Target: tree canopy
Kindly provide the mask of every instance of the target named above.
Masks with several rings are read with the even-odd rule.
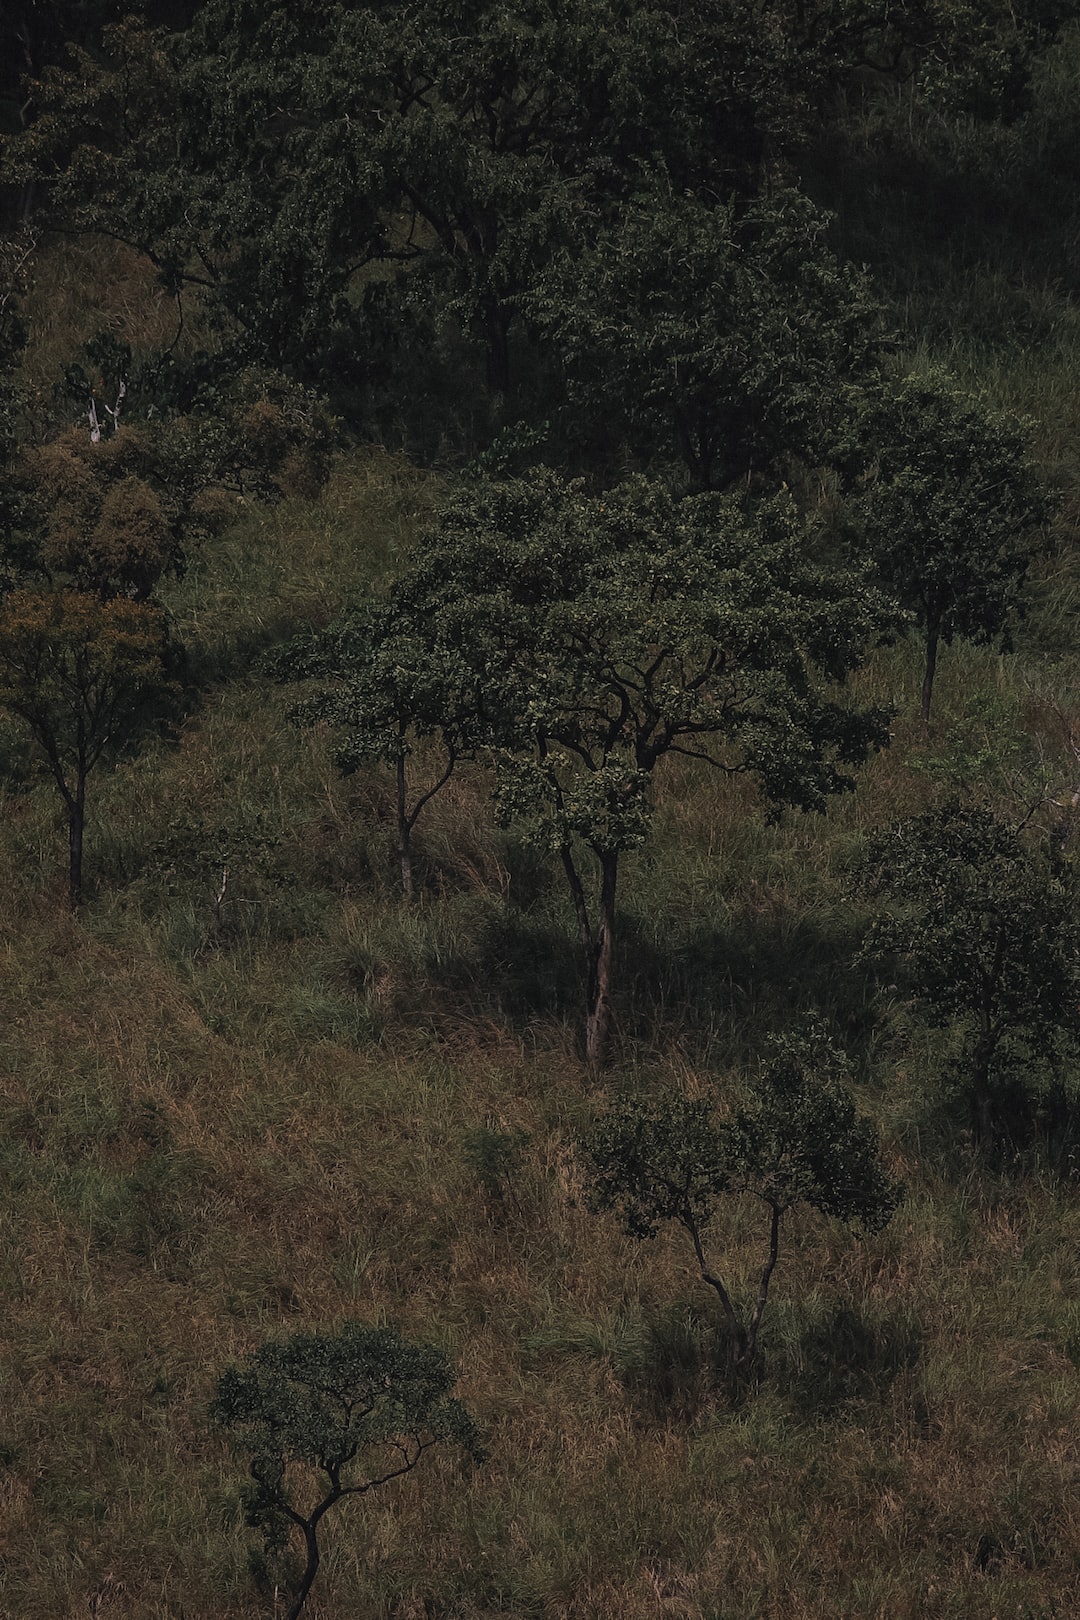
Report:
[[[463,1405],[451,1394],[456,1376],[446,1357],[435,1347],[410,1342],[392,1328],[349,1321],[336,1333],[297,1333],[287,1339],[265,1343],[242,1363],[221,1374],[210,1416],[229,1433],[236,1448],[249,1456],[252,1481],[245,1498],[248,1523],[262,1530],[269,1549],[282,1551],[294,1526],[303,1534],[306,1563],[287,1618],[297,1620],[316,1576],[321,1557],[318,1535],[323,1516],[341,1499],[363,1495],[411,1471],[431,1445],[450,1442],[474,1456],[481,1455],[476,1427]]]
[[[887,381],[865,391],[857,415],[855,464],[862,467],[863,486],[853,506],[877,559],[882,580],[925,630],[927,649],[921,704],[924,721],[929,718],[939,645],[959,636],[981,641],[1007,638],[1022,608],[1021,591],[1040,528],[1047,522],[1054,505],[1050,493],[1040,480],[1016,423],[964,396],[941,375]]]
[[[724,1115],[709,1098],[673,1097],[658,1103],[625,1100],[602,1117],[582,1145],[593,1209],[616,1213],[631,1236],[649,1240],[670,1220],[683,1228],[691,1240],[702,1280],[715,1291],[731,1334],[734,1360],[751,1364],[778,1254],[782,1218],[800,1204],[870,1234],[885,1226],[897,1207],[902,1191],[881,1166],[873,1124],[859,1115],[847,1086],[851,1068],[819,1023],[811,1023],[805,1030],[777,1040],[737,1106]],[[770,1209],[767,1251],[753,1305],[745,1314],[736,1307],[729,1289],[707,1258],[708,1229],[721,1198],[751,1194]]]
[[[590,1061],[601,1062],[607,1046],[619,860],[648,836],[654,773],[667,755],[686,755],[723,771],[754,776],[769,804],[821,810],[831,795],[854,785],[850,769],[886,739],[886,713],[844,704],[836,689],[891,620],[889,607],[859,573],[822,566],[794,505],[779,496],[755,507],[715,494],[682,499],[642,478],[598,496],[548,470],[516,480],[477,479],[450,497],[355,649],[356,659],[331,707],[316,711],[345,721],[369,758],[403,759],[407,734],[441,732],[444,748],[482,745],[496,765],[499,810],[558,856],[566,873],[587,965],[586,1048]],[[596,894],[580,861],[584,852],[596,871]],[[350,647],[338,637],[336,657]]]
[[[988,809],[951,803],[885,830],[871,840],[865,867],[865,891],[879,903],[864,949],[876,956],[905,958],[913,989],[931,1023],[958,1029],[963,1046],[951,1066],[968,1100],[974,1137],[986,1147],[1007,1124],[1009,1085],[1019,1079],[1035,1090],[1045,1083],[1064,1042],[1073,1048],[1080,1034],[1080,933],[1075,875],[1070,864],[1055,861],[1025,840],[1020,829]]]

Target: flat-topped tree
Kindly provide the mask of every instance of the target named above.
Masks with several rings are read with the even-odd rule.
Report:
[[[641,479],[599,496],[545,469],[516,481],[476,480],[449,499],[391,593],[397,637],[407,622],[440,661],[446,648],[468,670],[482,720],[481,732],[498,765],[497,801],[503,816],[523,822],[528,836],[557,854],[566,876],[587,968],[585,1053],[590,1065],[605,1059],[611,1015],[617,890],[621,859],[648,836],[656,767],[669,755],[690,756],[724,772],[754,776],[768,804],[817,809],[854,782],[849,768],[886,740],[886,714],[840,702],[835,686],[856,666],[886,621],[886,606],[858,573],[830,570],[812,561],[805,528],[790,502],[777,498],[753,510],[717,494],[681,499]]]
[[[773,1041],[771,1052],[736,1108],[724,1116],[709,1099],[668,1098],[660,1102],[624,1101],[599,1121],[582,1145],[592,1209],[616,1213],[630,1236],[651,1240],[667,1222],[675,1222],[689,1236],[702,1280],[716,1293],[731,1339],[733,1362],[744,1369],[755,1361],[759,1331],[779,1253],[783,1219],[801,1204],[862,1233],[876,1233],[890,1220],[902,1191],[880,1164],[875,1128],[857,1110],[847,1085],[851,1066],[815,1021],[804,1030]],[[756,1291],[748,1308],[740,1308],[710,1255],[712,1223],[724,1198],[757,1197],[769,1211],[768,1234]]]
[[[436,1347],[410,1342],[391,1327],[369,1327],[351,1320],[337,1334],[303,1333],[264,1345],[221,1376],[210,1412],[214,1421],[228,1431],[236,1448],[249,1457],[252,1481],[245,1494],[247,1524],[262,1531],[269,1552],[283,1552],[295,1528],[302,1536],[306,1563],[288,1609],[287,1620],[298,1620],[321,1562],[320,1527],[325,1516],[339,1501],[368,1493],[411,1472],[431,1445],[451,1443],[477,1459],[481,1455],[476,1427],[462,1404],[452,1394],[456,1375],[446,1357]]]

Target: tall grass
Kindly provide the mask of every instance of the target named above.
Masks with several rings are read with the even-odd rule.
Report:
[[[993,694],[1005,726],[1025,724],[1031,700],[1021,662],[958,646],[943,663],[940,709],[929,739],[909,711],[919,650],[897,646],[862,677],[863,693],[900,696],[893,746],[825,816],[767,822],[751,788],[685,764],[667,773],[651,842],[625,870],[618,1066],[605,1087],[590,1086],[575,1054],[579,965],[558,871],[491,825],[482,776],[461,779],[419,832],[420,900],[403,909],[394,887],[384,788],[375,772],[340,781],[320,735],[296,732],[249,650],[365,588],[406,545],[422,487],[394,463],[346,464],[319,508],[251,512],[177,585],[173,606],[203,692],[179,734],[96,784],[96,890],[79,925],[62,915],[54,806],[35,790],[7,796],[0,848],[10,900],[0,952],[2,1159],[5,1419],[0,1434],[5,1547],[0,1608],[36,1620],[76,1614],[239,1620],[273,1612],[276,1568],[252,1557],[238,1498],[244,1463],[226,1452],[205,1419],[218,1369],[269,1334],[358,1314],[443,1343],[486,1432],[489,1460],[467,1475],[434,1453],[417,1475],[336,1525],[313,1615],[657,1617],[1016,1616],[1070,1612],[1080,1552],[1071,1441],[1077,1415],[1076,1213],[1070,1192],[1051,1179],[998,1177],[972,1167],[940,1102],[941,1052],[895,995],[850,967],[859,921],[848,897],[850,860],[866,829],[942,790],[925,757],[968,726],[972,691]],[[807,1005],[823,1009],[861,1057],[861,1098],[880,1118],[910,1195],[888,1230],[860,1245],[816,1219],[790,1231],[766,1323],[764,1369],[756,1388],[730,1388],[711,1304],[674,1233],[637,1245],[586,1210],[572,1143],[610,1086],[720,1086],[776,1026]],[[258,829],[217,912],[213,871],[184,855],[222,827]],[[717,1234],[737,1290],[753,1288],[761,1235],[748,1207]],[[515,1141],[504,1190],[494,1192],[474,1149],[485,1130]]]
[[[1068,769],[1075,589],[1076,411],[1069,384],[1078,331],[1071,291],[1030,275],[1017,283],[980,216],[944,231],[933,144],[970,138],[902,107],[921,166],[888,171],[874,131],[862,128],[861,213],[846,194],[841,229],[895,263],[890,291],[915,363],[944,358],[998,402],[1032,416],[1040,454],[1062,486],[1061,550],[1039,576],[1035,609],[1013,655],[956,644],[943,655],[930,730],[917,719],[918,641],[883,650],[855,682],[861,700],[896,704],[892,744],[823,815],[767,817],[751,786],[681,761],[663,772],[651,841],[624,867],[614,1070],[599,1082],[578,1061],[580,962],[558,867],[492,824],[483,772],[461,775],[417,827],[418,902],[402,906],[393,869],[387,784],[375,770],[339,779],[321,733],[297,731],[258,663],[264,647],[375,589],[404,555],[434,486],[400,459],[369,452],[344,458],[319,502],[247,507],[171,588],[170,607],[190,656],[189,711],[175,734],[92,782],[89,902],[79,923],[63,910],[62,835],[50,790],[27,775],[0,790],[0,1267],[5,1341],[0,1359],[0,1612],[30,1620],[251,1620],[274,1613],[280,1569],[255,1552],[239,1503],[244,1471],[206,1421],[218,1370],[267,1336],[361,1315],[437,1341],[457,1359],[462,1394],[485,1427],[488,1461],[466,1473],[434,1451],[412,1478],[340,1514],[310,1613],[399,1620],[657,1620],[1047,1620],[1076,1612],[1080,1555],[1074,1439],[1080,1404],[1080,1218],[1069,1174],[1040,1158],[992,1170],[974,1160],[942,1089],[949,1036],[924,1029],[902,986],[852,964],[864,920],[852,873],[867,831],[949,793],[1007,801],[1018,780],[1056,780]],[[621,1089],[724,1091],[775,1029],[810,1007],[822,1012],[857,1059],[860,1103],[876,1117],[908,1198],[885,1232],[860,1244],[817,1217],[790,1226],[770,1299],[758,1382],[732,1387],[712,1302],[677,1231],[637,1244],[588,1211],[573,1143],[597,1109]],[[41,280],[32,373],[44,388],[73,333],[164,331],[169,313],[126,260],[59,251]],[[754,1288],[762,1238],[753,1206],[735,1204],[716,1240],[738,1292]],[[1025,322],[1047,340],[1039,355],[1021,352]],[[43,305],[64,284],[53,329]]]

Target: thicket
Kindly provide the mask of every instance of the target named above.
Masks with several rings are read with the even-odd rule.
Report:
[[[58,4],[4,13],[0,325],[0,853],[5,869],[3,1086],[7,1409],[0,1475],[10,1526],[0,1589],[13,1612],[240,1616],[348,1605],[387,1615],[1048,1615],[1075,1606],[1076,1122],[1076,489],[1075,132],[1080,20],[1066,0],[1007,5],[441,5]],[[55,883],[58,809],[68,837],[67,907]]]

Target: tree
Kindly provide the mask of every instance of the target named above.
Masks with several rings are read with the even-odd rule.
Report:
[[[292,717],[302,725],[328,724],[340,733],[333,752],[338,769],[348,776],[364,764],[388,764],[394,771],[396,848],[404,899],[413,898],[412,834],[424,809],[446,785],[460,761],[473,757],[486,739],[482,695],[476,690],[474,674],[457,649],[433,638],[431,631],[401,612],[392,597],[325,630],[300,637],[268,658],[266,666],[277,679],[327,681],[293,708]],[[435,751],[436,762],[420,785],[414,784],[412,765],[418,747]]]
[[[394,637],[406,626],[438,666],[446,655],[466,666],[482,735],[498,766],[497,802],[504,818],[521,820],[529,837],[556,853],[567,879],[586,962],[586,1056],[591,1065],[603,1062],[609,1037],[619,864],[648,834],[655,774],[668,755],[690,756],[725,772],[753,775],[770,804],[822,809],[831,795],[854,785],[849,768],[886,740],[886,714],[843,706],[834,692],[887,621],[886,606],[858,573],[831,570],[814,562],[810,538],[793,507],[781,498],[750,508],[727,496],[679,498],[641,479],[599,496],[544,469],[517,481],[476,480],[450,499],[392,591]],[[396,641],[391,637],[382,651],[392,661]],[[595,884],[590,883],[582,855],[592,862]]]
[[[87,780],[100,761],[129,748],[148,721],[159,717],[174,688],[168,677],[166,623],[160,610],[121,597],[105,601],[81,592],[12,590],[0,604],[0,706],[27,729],[63,803],[68,826],[70,906],[74,912],[81,904]]]
[[[506,394],[518,300],[558,247],[614,230],[628,199],[654,185],[703,200],[752,196],[784,171],[858,74],[905,80],[923,66],[943,88],[966,82],[965,98],[1003,99],[1006,81],[1022,93],[1034,47],[1070,15],[1068,0],[924,2],[757,0],[537,0],[527,6],[483,0],[341,5],[315,0],[253,6],[249,0],[210,0],[187,11],[163,4],[102,30],[121,7],[94,5],[95,26],[73,29],[70,61],[58,69],[54,50],[18,52],[38,74],[29,94],[25,131],[8,142],[8,172],[15,183],[36,182],[39,200],[54,224],[116,236],[148,253],[170,290],[196,285],[227,326],[238,353],[331,386],[347,363],[354,379],[365,372],[367,319],[388,274],[411,284],[418,266],[442,331],[460,323],[484,345],[489,389]]]
[[[709,1099],[668,1098],[658,1103],[625,1100],[600,1121],[582,1145],[592,1209],[616,1213],[630,1236],[649,1240],[669,1221],[683,1227],[691,1242],[702,1280],[714,1290],[731,1337],[733,1361],[742,1369],[754,1364],[758,1334],[778,1256],[784,1216],[801,1204],[868,1234],[884,1228],[897,1206],[902,1192],[880,1165],[874,1127],[858,1114],[847,1086],[851,1067],[815,1021],[803,1033],[777,1038],[740,1106],[720,1117]],[[748,1313],[740,1310],[707,1253],[708,1229],[722,1199],[743,1196],[757,1197],[769,1210],[768,1238],[756,1294]]]
[[[799,192],[784,191],[738,206],[716,206],[652,185],[582,247],[563,252],[537,280],[523,305],[560,358],[577,435],[616,426],[641,455],[673,454],[684,462],[693,489],[723,489],[749,477],[775,476],[801,459],[815,464],[830,458],[845,389],[873,369],[881,343],[879,311],[863,275],[839,263],[825,243],[828,220]]]
[[[324,1515],[342,1499],[364,1495],[412,1471],[425,1451],[436,1443],[451,1443],[475,1457],[481,1456],[475,1424],[452,1393],[455,1375],[445,1356],[435,1347],[411,1343],[390,1327],[369,1327],[351,1320],[336,1334],[302,1333],[263,1346],[221,1376],[211,1408],[211,1418],[229,1432],[236,1448],[249,1456],[252,1481],[245,1494],[247,1524],[262,1531],[269,1551],[283,1552],[294,1527],[303,1535],[305,1565],[286,1619],[297,1620],[317,1574],[320,1561],[319,1531]]]
[[[773,4],[768,27],[748,0],[722,10],[695,0],[676,16],[658,0],[545,0],[525,8],[483,1],[341,6],[322,0],[254,7],[246,0],[209,0],[180,30],[153,29],[132,17],[73,49],[69,67],[49,70],[34,85],[28,131],[11,146],[11,170],[43,181],[54,218],[67,226],[115,235],[147,251],[168,286],[197,285],[234,322],[249,356],[305,371],[334,349],[333,334],[356,336],[355,279],[368,265],[438,265],[453,307],[486,343],[490,385],[504,392],[514,297],[580,201],[618,198],[644,168],[662,165],[680,188],[706,186],[717,195],[751,185],[770,148],[787,146],[801,123],[808,90],[829,52],[795,45],[798,27],[786,3]]]
[[[1021,592],[1038,531],[1047,522],[1053,507],[1014,422],[966,397],[940,375],[904,379],[871,391],[863,403],[856,429],[864,487],[854,502],[855,514],[872,547],[883,580],[926,632],[926,660],[921,696],[922,719],[929,720],[939,647],[957,637],[1008,644],[1010,627],[1022,610]]]
[[[1011,1076],[1036,1081],[1060,1053],[1062,1042],[1074,1049],[1080,1030],[1080,927],[1076,879],[1070,866],[1030,847],[1020,830],[987,809],[951,803],[874,835],[867,852],[863,886],[878,907],[864,946],[865,956],[905,958],[914,992],[932,1025],[958,1031],[962,1049],[951,1066],[967,1094],[974,1140],[986,1148],[995,1140]]]

